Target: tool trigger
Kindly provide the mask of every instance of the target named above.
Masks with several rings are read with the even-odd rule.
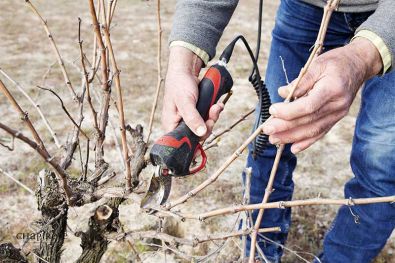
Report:
[[[201,164],[197,167],[189,171],[189,174],[194,174],[202,170],[205,166],[207,162],[207,156],[204,150],[203,149],[202,145],[199,143],[198,142],[194,155],[194,159],[199,151],[202,158]]]

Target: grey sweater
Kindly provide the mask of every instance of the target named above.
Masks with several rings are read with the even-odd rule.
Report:
[[[194,45],[207,52],[210,58],[215,57],[215,48],[239,1],[237,0],[178,0],[175,13],[173,26],[169,41],[171,42],[179,40],[187,42]],[[363,29],[369,30],[381,37],[387,46],[391,53],[393,65],[395,61],[395,0],[341,0],[338,12],[356,12],[375,11],[357,30],[357,32]],[[316,6],[322,7],[326,4],[326,0],[302,0]]]

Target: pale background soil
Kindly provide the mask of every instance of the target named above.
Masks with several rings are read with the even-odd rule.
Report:
[[[148,125],[149,113],[156,84],[156,30],[155,3],[151,1],[120,0],[112,28],[112,38],[121,73],[121,79],[124,90],[127,123]],[[37,89],[35,85],[43,85],[43,75],[55,61],[44,31],[23,1],[2,0],[0,4],[0,67],[23,85],[29,93],[41,106],[61,140],[65,142],[72,125],[65,120],[65,116],[55,98]],[[356,113],[359,106],[358,98],[348,116],[338,123],[324,139],[299,155],[298,167],[295,173],[295,198],[327,197],[342,198],[344,183],[353,176],[348,163]],[[86,1],[55,0],[51,1],[38,0],[34,2],[47,20],[60,49],[76,87],[80,86],[80,76],[73,63],[79,67],[79,53],[77,39],[77,16],[83,20],[82,33],[86,54],[91,57],[92,30]],[[5,177],[0,175],[0,242],[10,241],[21,244],[15,237],[16,233],[29,231],[29,224],[38,216],[34,197]],[[336,211],[336,207],[296,208],[294,212],[295,221],[287,247],[293,250],[317,253],[324,233]],[[191,201],[180,207],[186,211],[204,211],[241,202],[242,183],[240,175],[245,163],[245,153],[228,170],[219,180]],[[224,127],[256,104],[256,96],[246,80],[251,66],[247,56],[241,48],[237,48],[229,68],[235,79],[234,93],[216,128]],[[0,147],[0,168],[5,169],[33,189],[35,185],[37,172],[45,166],[35,153],[17,141],[16,150],[12,153]],[[252,1],[242,1],[239,6],[219,45],[219,51],[238,33],[245,35],[254,46],[257,14],[257,5]],[[221,140],[220,147],[210,150],[207,173],[213,172],[224,160],[248,136],[252,122],[250,118]],[[189,222],[174,224],[171,228],[174,234],[183,236],[228,231],[235,221],[235,215],[208,221],[204,223]],[[153,217],[140,214],[138,205],[129,202],[121,207],[121,219],[126,230],[148,228],[157,224]],[[261,59],[263,71],[268,55],[271,30],[278,1],[265,1]],[[9,82],[5,81],[24,109],[30,112],[30,116],[39,129],[52,153],[57,152],[48,133],[31,106]],[[102,262],[126,262],[132,256],[127,245],[120,243],[112,243]],[[162,1],[162,14],[164,34],[163,60],[165,65],[167,53],[166,43],[176,0]],[[95,205],[80,209],[70,209],[69,224],[73,231],[83,229]],[[45,84],[64,95],[66,103],[74,113],[68,93],[62,80],[58,66],[54,65]],[[228,240],[219,256],[210,258],[208,262],[230,262],[238,258],[239,239]],[[13,127],[23,128],[20,121],[3,96],[0,96],[1,121]],[[72,262],[80,254],[79,239],[68,232],[63,259],[64,262]],[[175,183],[173,196],[179,196],[208,176],[204,173]],[[140,242],[138,248],[146,262],[163,262],[166,257]],[[116,168],[121,163],[111,138],[107,148],[106,157]],[[388,244],[379,262],[394,262],[395,245],[393,239]],[[216,248],[216,244],[208,244],[194,250],[195,255],[203,255]],[[160,136],[159,114],[157,114],[153,138]],[[285,262],[302,262],[290,253],[286,253]],[[165,259],[169,262],[180,260],[168,254]],[[8,137],[1,131],[0,139]],[[152,171],[148,168],[143,175],[147,175]],[[83,128],[91,129],[88,122]],[[311,259],[305,252],[302,257]],[[74,170],[79,168],[76,160]],[[113,123],[117,124],[114,116]]]

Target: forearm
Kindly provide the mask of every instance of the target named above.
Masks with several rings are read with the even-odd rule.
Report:
[[[358,36],[355,40],[346,47],[350,50],[348,52],[353,56],[349,58],[355,63],[353,63],[356,68],[358,68],[360,75],[364,81],[365,81],[376,75],[378,75],[381,71],[382,73],[383,65],[382,59],[380,53],[375,45],[369,40]]]
[[[175,46],[170,48],[170,51],[168,67],[168,72],[177,72],[189,74],[192,74],[197,77],[203,65],[203,62],[198,56],[188,49],[180,46]]]
[[[208,1],[200,0],[178,0],[176,8],[172,30],[170,35],[169,42],[178,41],[183,41],[192,45],[206,52],[211,60],[215,55],[215,49],[221,36],[231,17],[238,3],[238,0],[212,0]]]
[[[357,29],[356,35],[369,39],[375,45],[379,52],[381,56],[383,67],[384,73],[392,70],[395,62],[395,26],[394,28],[395,20],[395,0],[380,0],[378,7],[374,13]],[[383,41],[375,41],[370,37],[366,35],[360,34],[364,31],[368,31],[372,32],[379,37]]]

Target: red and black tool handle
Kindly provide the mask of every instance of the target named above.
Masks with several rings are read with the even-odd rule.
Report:
[[[206,156],[199,142],[199,137],[194,134],[185,123],[184,121],[181,121],[177,127],[172,131],[159,138],[153,146],[150,153],[150,157],[153,164],[162,166],[170,170],[170,174],[176,176],[184,176],[195,173],[204,168],[206,161]],[[216,64],[209,68],[205,75],[198,85],[199,91],[199,96],[196,108],[204,120],[208,119],[209,110],[211,106],[217,102],[221,96],[229,92],[234,84],[231,76],[224,65]],[[202,162],[197,168],[190,170],[190,164],[199,150],[202,156]]]

